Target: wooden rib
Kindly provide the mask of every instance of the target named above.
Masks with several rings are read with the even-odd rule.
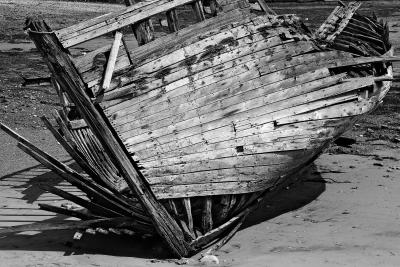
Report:
[[[205,20],[205,15],[203,9],[202,1],[201,0],[197,0],[192,3],[192,7],[196,17],[197,21],[200,22]]]
[[[171,213],[175,215],[176,219],[180,225],[180,226],[183,231],[185,235],[188,240],[193,240],[195,237],[195,235],[192,228],[191,230],[188,225],[185,221],[181,219],[181,215],[180,215],[176,206],[175,200],[171,199],[169,199],[167,203],[168,203],[169,209]]]
[[[191,202],[190,198],[183,198],[182,200],[186,217],[188,228],[191,232],[195,232],[193,230],[193,220],[192,213]]]
[[[210,231],[205,234],[200,236],[194,240],[191,244],[192,246],[196,248],[200,248],[208,244],[217,237],[226,231],[233,224],[241,218],[236,216],[235,216],[225,223],[214,229]]]
[[[237,214],[237,213],[241,211],[247,201],[248,201],[249,197],[250,194],[240,194],[242,195],[237,195],[238,199],[236,206],[233,207],[230,211],[230,215],[233,216]]]
[[[175,32],[179,30],[179,23],[177,15],[177,13],[176,9],[174,9],[167,11],[166,14],[168,25],[169,31],[171,32]]]
[[[27,151],[34,152],[29,154],[36,157],[40,162],[70,183],[75,186],[88,195],[102,201],[107,204],[112,205],[112,209],[119,208],[124,209],[119,206],[127,203],[120,199],[113,193],[82,176],[76,172],[66,165],[60,162],[48,154],[44,152],[35,146],[27,140],[12,130],[8,127],[1,123],[0,124],[0,128],[8,134],[30,149]],[[136,211],[131,210],[129,215],[136,216],[143,220],[149,220],[148,217],[141,215],[139,211],[135,210]],[[127,210],[125,207],[125,211]]]
[[[224,244],[225,240],[229,240],[233,234],[237,231],[241,224],[248,214],[254,210],[265,196],[266,192],[260,192],[252,195],[258,197],[252,200],[249,206],[237,214],[228,221],[220,226],[205,234],[205,235],[198,238],[191,243],[191,245],[197,248],[204,248],[210,245],[213,240],[225,232],[230,227],[236,223],[236,226],[225,236],[221,238],[217,244],[220,244]],[[221,246],[218,245],[217,249]]]
[[[110,210],[117,211],[122,214],[131,216],[139,218],[144,221],[149,221],[149,218],[127,208],[122,206],[116,202],[110,197],[108,192],[95,184],[87,181],[83,178],[79,177],[77,174],[73,176],[69,173],[65,172],[63,168],[62,163],[56,164],[53,163],[54,159],[46,157],[36,152],[28,146],[21,143],[17,145],[25,152],[37,160],[46,167],[48,168],[87,194],[87,195],[92,197],[93,201],[101,201],[98,203],[110,209]]]
[[[208,232],[212,229],[213,225],[212,210],[212,198],[210,197],[204,197],[204,201],[202,215],[201,228],[202,226],[203,233],[207,233]]]
[[[151,1],[144,1],[136,4],[123,10],[105,15],[89,20],[83,22],[61,30],[56,31],[56,35],[65,48],[90,40],[110,32],[115,31],[123,27],[139,22],[157,14],[191,2],[194,0],[153,0]]]
[[[116,191],[114,184],[110,183],[108,179],[103,179],[91,165],[69,144],[51,124],[45,116],[41,117],[41,118],[45,125],[57,140],[84,171],[89,174],[89,176],[101,185],[105,185],[108,189],[112,191]]]
[[[239,229],[243,223],[246,218],[247,214],[241,217],[236,224],[229,232],[226,236],[225,236],[213,246],[210,252],[213,252],[219,249],[229,241]]]
[[[219,203],[220,206],[216,212],[214,218],[215,218],[215,222],[216,224],[220,224],[227,216],[230,209],[230,206],[231,198],[235,197],[232,195],[223,195],[225,196],[221,196],[221,199]]]
[[[111,183],[113,183],[118,192],[125,188],[126,188],[126,186],[122,187],[119,186],[118,179],[116,179],[105,170],[104,166],[101,162],[96,159],[98,151],[91,151],[93,150],[89,145],[83,136],[82,131],[83,130],[75,130],[71,132],[74,137],[75,142],[78,144],[79,150],[85,157],[88,161],[89,164],[101,174],[104,180],[108,180]]]

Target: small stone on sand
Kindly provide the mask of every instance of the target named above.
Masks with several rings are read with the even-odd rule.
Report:
[[[219,259],[214,255],[207,255],[203,256],[200,260],[200,262],[208,264],[219,264]]]

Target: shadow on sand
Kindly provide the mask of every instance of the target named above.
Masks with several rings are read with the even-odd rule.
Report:
[[[132,236],[121,236],[110,233],[106,235],[98,233],[96,235],[86,234],[78,241],[72,239],[75,232],[71,230],[59,230],[55,231],[51,231],[24,233],[16,233],[0,236],[0,250],[50,251],[59,251],[64,252],[64,255],[81,254],[99,254],[117,256],[135,257],[153,259],[165,259],[171,256],[161,240],[155,237],[148,238],[144,239],[140,237]],[[249,228],[254,225],[259,224],[285,213],[301,208],[314,200],[325,191],[325,182],[316,170],[316,166],[313,163],[302,175],[302,180],[297,182],[288,188],[275,193],[268,198],[261,202],[260,206],[251,214],[248,217],[241,229]],[[24,198],[28,203],[31,203],[39,198],[44,192],[35,186],[36,183],[42,183],[46,181],[53,185],[59,184],[60,180],[52,172],[47,172],[37,176],[29,177],[24,184],[18,186],[17,188],[23,188]],[[57,215],[49,219],[40,222],[59,222],[69,218],[61,215]],[[17,175],[23,175],[24,171],[23,171],[0,178],[0,184],[7,179],[11,179]]]

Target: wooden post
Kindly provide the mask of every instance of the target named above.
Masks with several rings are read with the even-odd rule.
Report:
[[[70,58],[55,35],[43,20],[28,19],[26,27],[30,37],[34,42],[36,46],[41,53],[50,70],[54,75],[63,90],[65,90],[94,134],[104,146],[107,153],[116,165],[132,191],[149,214],[158,233],[166,242],[173,253],[177,256],[182,257],[190,255],[192,249],[188,242],[189,240],[185,240],[183,233],[177,223],[167,211],[161,203],[157,201],[149,185],[138,170],[134,162],[132,162],[126,151],[121,145],[119,140],[110,129],[104,117],[91,101],[87,93],[87,89],[81,77]]]
[[[144,21],[133,25],[131,27],[136,39],[139,46],[140,46],[154,40],[154,35],[152,31],[151,19],[148,19]],[[135,2],[134,0],[124,0],[126,6],[132,6]]]

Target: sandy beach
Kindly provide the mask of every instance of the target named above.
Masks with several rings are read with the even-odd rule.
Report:
[[[400,149],[400,83],[395,83],[381,106],[363,119],[345,136],[355,140],[354,144],[348,146],[332,145],[302,176],[301,181],[265,200],[255,212],[251,214],[237,234],[215,254],[220,261],[219,266],[400,266]],[[36,50],[22,30],[26,16],[41,15],[56,29],[121,8],[117,5],[97,4],[55,1],[35,1],[0,0],[0,104],[0,121],[8,125],[38,146],[67,164],[74,165],[68,155],[44,127],[40,120],[40,116],[49,114],[58,107],[56,92],[49,86],[21,87],[22,77],[46,77],[47,70]],[[214,266],[199,262],[200,254],[190,259],[174,260],[170,256],[161,241],[155,237],[144,238],[107,234],[84,234],[81,240],[73,240],[74,231],[48,231],[44,232],[27,232],[0,236],[0,266],[175,266],[179,265],[196,266]],[[0,227],[4,227],[35,222],[71,220],[70,218],[39,210],[38,203],[57,204],[69,204],[63,200],[40,189],[37,185],[44,183],[53,185],[73,193],[77,193],[72,187],[18,149],[14,140],[0,130]],[[400,2],[396,1],[364,2],[361,12],[374,12],[389,23],[392,41],[397,56],[400,50]],[[296,13],[308,19],[307,23],[312,27],[323,21],[335,6],[334,2],[320,3],[270,4],[279,13]],[[399,66],[395,65],[395,75],[399,76]],[[78,47],[76,53],[84,51],[85,47]]]

